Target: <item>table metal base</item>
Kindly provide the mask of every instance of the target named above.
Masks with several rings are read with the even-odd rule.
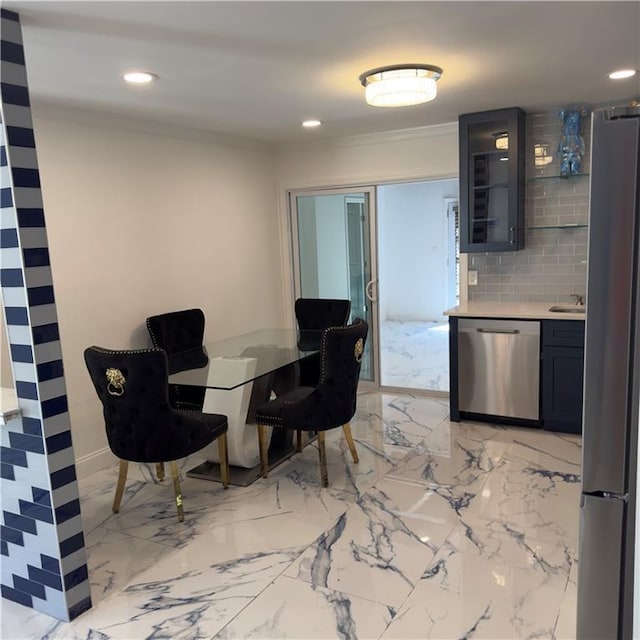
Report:
[[[229,465],[229,484],[236,486],[248,486],[257,480],[260,476],[260,465],[251,468],[247,468]],[[268,454],[268,470],[270,471],[284,462],[296,453],[296,446],[290,441],[284,441],[280,447],[270,447]],[[206,461],[186,472],[186,476],[190,477],[212,481],[221,482],[220,466],[218,462]],[[303,432],[303,448],[318,438],[315,433],[307,433]]]

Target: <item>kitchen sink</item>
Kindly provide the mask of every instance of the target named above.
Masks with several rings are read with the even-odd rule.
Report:
[[[571,306],[553,306],[549,308],[549,312],[565,313],[569,313],[584,314],[586,309],[585,310],[585,306],[575,305]]]

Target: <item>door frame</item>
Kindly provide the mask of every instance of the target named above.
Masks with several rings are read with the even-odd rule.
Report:
[[[459,304],[462,285],[461,278],[461,268],[460,264],[461,256],[459,249],[460,245],[459,238],[459,223],[457,227],[458,235],[456,238],[456,227],[455,216],[459,214],[459,197],[446,197],[443,199],[444,215],[446,219],[444,243],[447,248],[447,292],[451,291],[452,286],[456,293]],[[451,244],[453,241],[453,251],[451,251]],[[453,265],[449,263],[452,259]]]
[[[367,340],[370,346],[372,369],[372,380],[361,380],[360,387],[366,390],[380,389],[379,327],[377,290],[378,286],[377,251],[377,218],[376,185],[358,185],[356,186],[331,188],[287,190],[288,219],[290,234],[289,238],[293,270],[293,284],[294,300],[301,296],[301,289],[300,256],[298,238],[299,231],[298,227],[296,198],[303,197],[363,193],[367,194],[369,213],[369,230],[370,282],[374,283],[372,288],[374,292],[373,300],[367,296],[370,305],[370,313],[369,332]],[[293,321],[295,327],[295,315],[292,308]]]

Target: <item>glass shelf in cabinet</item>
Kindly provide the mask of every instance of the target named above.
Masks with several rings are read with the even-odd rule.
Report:
[[[485,185],[474,185],[473,188],[474,191],[494,189],[503,188],[508,188],[508,183],[493,183],[495,184]]]
[[[470,154],[472,157],[481,156],[508,156],[508,151],[504,150],[488,150],[484,151],[475,151]]]
[[[579,178],[591,175],[588,173],[580,173],[578,174],[572,174],[569,176],[562,176],[558,174],[550,175],[543,175],[529,176],[527,179],[528,182],[542,181],[549,180],[569,180],[572,178]]]

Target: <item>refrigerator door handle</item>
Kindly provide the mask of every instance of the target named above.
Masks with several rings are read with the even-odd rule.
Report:
[[[585,500],[587,497],[607,499],[608,500],[618,500],[625,503],[629,502],[629,493],[619,494],[607,491],[593,491],[591,492],[582,492],[580,500],[580,507],[584,506]]]
[[[626,506],[621,500],[612,500],[583,494],[581,498],[580,517],[580,534],[578,560],[577,627],[577,637],[581,640],[598,640],[619,638],[619,611],[621,576],[621,567],[623,560],[622,541]]]
[[[619,500],[627,504],[629,495],[627,494],[617,494],[610,492],[604,491],[606,492],[602,492],[602,496],[606,499]]]

